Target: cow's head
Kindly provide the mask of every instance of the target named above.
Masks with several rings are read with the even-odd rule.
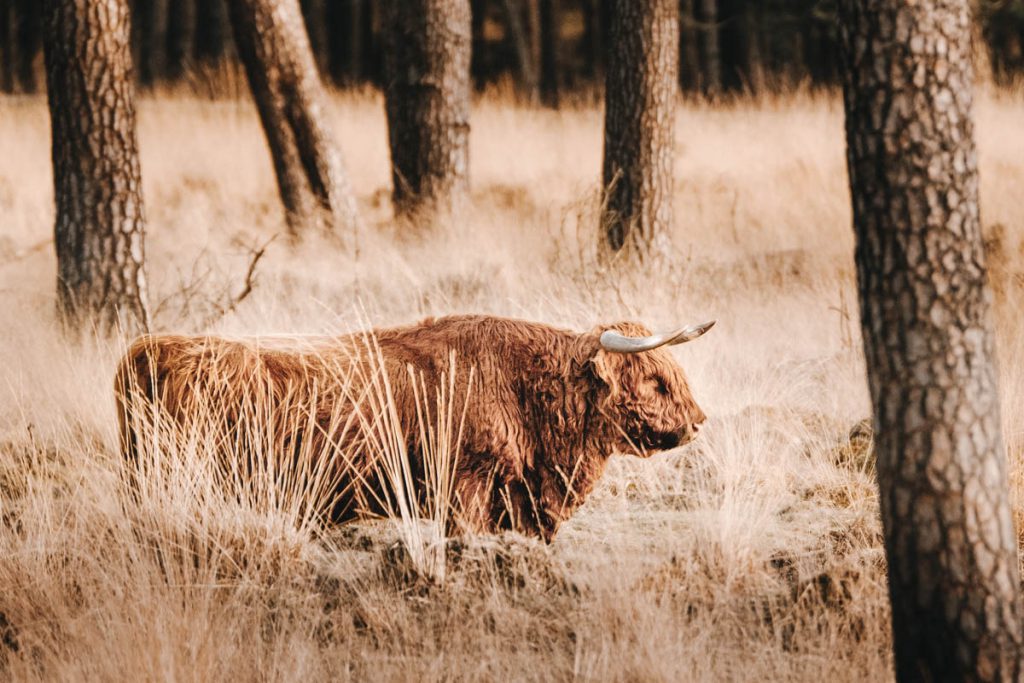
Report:
[[[692,341],[713,327],[714,321],[654,336],[646,327],[636,323],[620,323],[599,331],[598,348],[590,360],[598,385],[598,400],[601,414],[610,422],[609,427],[619,438],[618,447],[645,455],[653,451],[669,449],[690,441],[695,437],[706,416],[694,400],[684,372],[665,347]]]

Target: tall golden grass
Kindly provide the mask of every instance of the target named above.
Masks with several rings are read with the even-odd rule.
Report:
[[[552,113],[485,97],[474,107],[472,139],[473,201],[467,214],[427,235],[394,226],[388,203],[388,159],[381,101],[374,95],[335,97],[331,114],[367,224],[354,251],[311,239],[296,247],[277,239],[259,263],[254,293],[231,310],[254,249],[285,229],[257,117],[248,104],[165,97],[141,102],[140,131],[149,232],[149,273],[156,324],[163,329],[228,334],[332,334],[452,312],[492,312],[585,329],[600,321],[635,318],[655,327],[716,317],[720,324],[705,338],[676,351],[710,420],[695,444],[645,460],[615,457],[598,489],[550,546],[511,536],[444,540],[444,524],[369,522],[335,528],[318,523],[309,503],[330,489],[315,473],[268,469],[255,478],[218,467],[198,429],[154,427],[139,496],[124,492],[112,389],[113,369],[124,342],[61,338],[54,323],[54,268],[47,115],[42,99],[0,100],[0,354],[0,677],[18,680],[367,680],[517,679],[558,680],[884,679],[890,676],[888,611],[869,433],[859,422],[869,414],[860,348],[840,102],[834,94],[797,94],[721,105],[681,104],[677,118],[676,222],[671,259],[647,272],[598,258],[596,205],[602,140],[600,111],[586,106]],[[1017,93],[982,94],[977,108],[983,213],[995,270],[1003,411],[1017,510],[1021,512],[1024,357],[1019,349],[1024,166],[1023,102]],[[436,446],[439,462],[455,457],[462,398],[422,395],[421,439]],[[264,465],[273,461],[258,429],[242,447]],[[385,400],[365,415],[388,434]],[[269,408],[253,403],[252,424],[270,424]],[[407,482],[401,459],[394,461],[395,491]]]

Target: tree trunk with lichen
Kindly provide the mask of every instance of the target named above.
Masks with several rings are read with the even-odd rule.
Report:
[[[296,238],[312,230],[353,232],[358,224],[356,205],[337,147],[328,130],[322,88],[303,22],[298,0],[230,0],[229,6],[236,47],[245,68],[270,149],[290,233]]]
[[[55,246],[58,263],[58,311],[70,327],[92,326],[105,333],[119,328],[132,333],[148,329],[144,267],[144,217],[136,124],[135,94],[130,47],[128,4],[123,0],[98,3],[87,0],[47,0],[45,5],[44,46],[51,127],[54,192],[56,205]]]
[[[997,377],[978,205],[978,172],[971,110],[973,81],[969,0],[941,0],[913,3],[898,0],[840,1],[849,172],[857,244],[856,255],[864,341],[876,431],[877,469],[889,575],[896,672],[898,680],[1019,680],[1022,674],[1022,633],[1016,537],[1008,497],[1006,456],[1001,437]]]
[[[469,147],[471,12],[469,0],[408,0],[404,2],[390,2],[385,4],[386,62],[387,86],[385,92],[393,182],[393,200],[397,214],[411,218],[457,213],[467,199],[469,182]]]
[[[641,258],[663,251],[671,228],[673,213],[672,208],[675,118],[679,53],[678,0],[611,0],[606,4],[610,15],[607,41],[604,139],[602,228],[608,244],[615,252],[627,246],[635,249]]]

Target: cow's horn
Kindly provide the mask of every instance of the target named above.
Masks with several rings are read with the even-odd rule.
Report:
[[[653,335],[646,337],[629,337],[612,330],[607,330],[600,335],[600,345],[604,350],[615,353],[636,353],[655,349],[665,345],[676,345],[691,341],[701,336],[714,326],[716,321],[710,321],[705,323],[682,328],[671,332]]]

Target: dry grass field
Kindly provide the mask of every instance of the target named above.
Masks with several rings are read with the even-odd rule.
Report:
[[[599,258],[595,228],[602,113],[592,107],[553,112],[519,108],[498,97],[478,101],[472,119],[472,210],[431,234],[414,234],[391,224],[386,134],[381,103],[374,95],[338,97],[332,103],[332,119],[366,222],[358,238],[340,245],[314,238],[293,246],[281,234],[257,265],[254,293],[232,308],[254,250],[284,229],[269,158],[250,104],[166,96],[141,102],[140,131],[149,228],[148,255],[151,301],[158,329],[232,334],[335,333],[454,312],[485,312],[540,320],[584,331],[602,320],[638,319],[655,328],[717,317],[719,324],[707,337],[675,350],[709,419],[696,443],[646,460],[618,456],[592,497],[550,546],[515,537],[463,539],[450,553],[445,580],[430,582],[412,568],[392,522],[324,529],[285,505],[254,505],[210,493],[188,454],[167,452],[160,485],[138,500],[121,490],[112,379],[123,341],[66,341],[53,318],[55,273],[47,111],[43,99],[0,99],[0,577],[0,678],[19,680],[878,680],[890,677],[888,609],[870,446],[869,411],[859,336],[840,102],[836,96],[800,94],[723,105],[685,104],[678,110],[675,250],[662,266],[645,271]],[[995,270],[1004,418],[1015,488],[1024,478],[1024,324],[1019,301],[1024,221],[1024,102],[1016,95],[987,93],[976,107],[982,174],[982,210]]]

